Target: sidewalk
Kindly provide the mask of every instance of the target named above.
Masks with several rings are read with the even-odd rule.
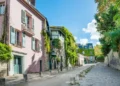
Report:
[[[36,80],[44,79],[54,77],[58,74],[59,74],[63,73],[69,71],[73,70],[78,67],[75,67],[75,68],[67,70],[68,69],[63,69],[63,71],[61,71],[58,73],[58,72],[57,68],[56,70],[52,70],[50,73],[50,71],[42,72],[40,77],[39,73],[28,74],[28,82]],[[25,82],[24,77],[23,79],[23,74],[17,74],[19,75],[11,76],[6,77],[6,84],[15,84],[23,82]]]
[[[67,70],[68,69],[63,69],[63,71],[58,73],[58,71],[56,70],[52,70],[51,74],[50,71],[47,71],[43,73],[42,72],[42,76],[39,76],[38,72],[37,74],[28,74],[28,82],[36,81],[43,80],[43,81],[49,78],[50,78],[54,79],[51,77],[57,77],[55,76],[60,75],[66,73],[64,74],[68,73],[67,74],[73,71],[74,73],[74,71],[78,71],[80,68],[80,71],[83,71],[92,66],[93,65],[95,64],[89,64],[85,65],[81,67],[77,67]],[[13,84],[18,84],[24,82],[25,82],[23,78],[23,75],[16,75],[18,76],[10,77],[6,77],[6,85],[10,86],[9,85],[11,86]],[[82,70],[81,69],[82,67]]]

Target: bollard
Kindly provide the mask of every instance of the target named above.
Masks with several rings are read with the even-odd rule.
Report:
[[[23,77],[26,83],[28,81],[28,77],[27,74],[23,74]]]
[[[0,78],[0,86],[5,86],[5,78]]]

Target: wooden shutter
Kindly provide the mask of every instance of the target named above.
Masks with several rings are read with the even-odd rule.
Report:
[[[10,39],[11,44],[15,44],[16,42],[15,38],[16,40],[15,31],[15,30],[11,25],[10,30],[10,36],[11,34]]]
[[[22,33],[22,46],[25,47],[26,43],[25,37],[25,33]]]

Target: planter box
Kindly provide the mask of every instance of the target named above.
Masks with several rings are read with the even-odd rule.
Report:
[[[5,86],[5,78],[0,78],[0,86]]]

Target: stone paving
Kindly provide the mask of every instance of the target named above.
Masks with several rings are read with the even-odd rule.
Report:
[[[120,71],[106,66],[103,65],[105,64],[100,63],[94,67],[81,81],[80,79],[80,86],[120,86]]]

